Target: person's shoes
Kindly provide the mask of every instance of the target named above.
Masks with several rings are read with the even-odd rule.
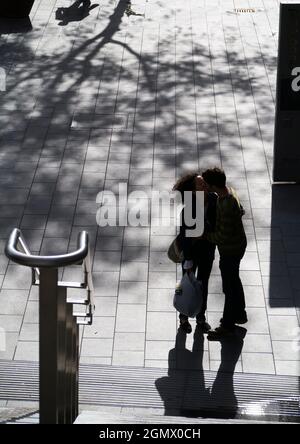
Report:
[[[219,327],[218,327],[214,330],[209,331],[208,334],[207,339],[210,340],[218,340],[226,338],[230,338],[234,336],[234,332],[233,330],[229,330],[221,326]]]
[[[188,320],[182,321],[180,319],[180,327],[184,332],[188,334],[192,332],[192,328],[191,325]]]
[[[198,327],[200,328],[203,333],[207,333],[211,330],[211,326],[205,321],[199,321],[197,320],[196,322]]]
[[[244,324],[248,322],[248,320],[246,312],[243,313],[243,314],[236,319],[235,323],[238,324]]]
[[[244,324],[248,322],[248,320],[246,312],[244,312],[244,314],[239,317],[236,319],[235,319],[234,323],[239,325]],[[220,324],[224,323],[223,322],[223,318],[220,319]]]

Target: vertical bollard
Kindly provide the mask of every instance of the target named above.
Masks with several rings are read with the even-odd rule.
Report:
[[[58,288],[58,269],[54,268],[40,268],[39,304],[40,326],[40,346],[39,344],[40,355],[40,424],[57,424],[65,421],[64,383],[65,359],[65,342],[63,339],[62,332],[65,327],[66,293],[66,288]]]

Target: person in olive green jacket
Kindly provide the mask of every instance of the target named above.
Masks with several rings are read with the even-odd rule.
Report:
[[[204,237],[208,240],[216,244],[220,255],[220,261],[219,265],[221,273],[223,290],[225,297],[223,316],[220,327],[210,332],[208,339],[217,339],[226,336],[232,335],[236,324],[243,324],[247,322],[247,315],[245,309],[245,300],[243,288],[239,275],[240,262],[245,252],[247,244],[247,240],[242,221],[244,211],[240,203],[237,195],[234,189],[226,186],[226,176],[223,170],[217,168],[213,168],[205,171],[202,175],[203,179],[208,184],[209,191],[217,193],[218,196],[216,214],[216,223],[214,231],[205,233]]]

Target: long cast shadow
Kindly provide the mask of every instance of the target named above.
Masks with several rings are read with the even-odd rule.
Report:
[[[234,339],[225,339],[221,341],[221,363],[211,388],[206,387],[205,374],[203,368],[204,338],[203,334],[197,327],[194,334],[194,339],[192,351],[186,349],[186,334],[179,329],[176,338],[175,348],[170,350],[169,355],[169,363],[168,376],[158,379],[155,384],[158,391],[164,403],[165,411],[165,415],[181,415],[187,417],[228,418],[235,418],[238,411],[238,402],[235,395],[233,378],[236,365],[242,352],[243,344],[243,339],[246,333],[246,329],[240,329],[239,333]]]

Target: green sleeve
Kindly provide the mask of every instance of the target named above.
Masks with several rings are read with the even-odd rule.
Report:
[[[235,201],[230,200],[226,200],[219,205],[217,213],[216,228],[214,232],[208,232],[204,234],[204,238],[218,245],[227,244],[230,240],[234,234],[234,230],[236,219],[240,217],[238,208]]]

